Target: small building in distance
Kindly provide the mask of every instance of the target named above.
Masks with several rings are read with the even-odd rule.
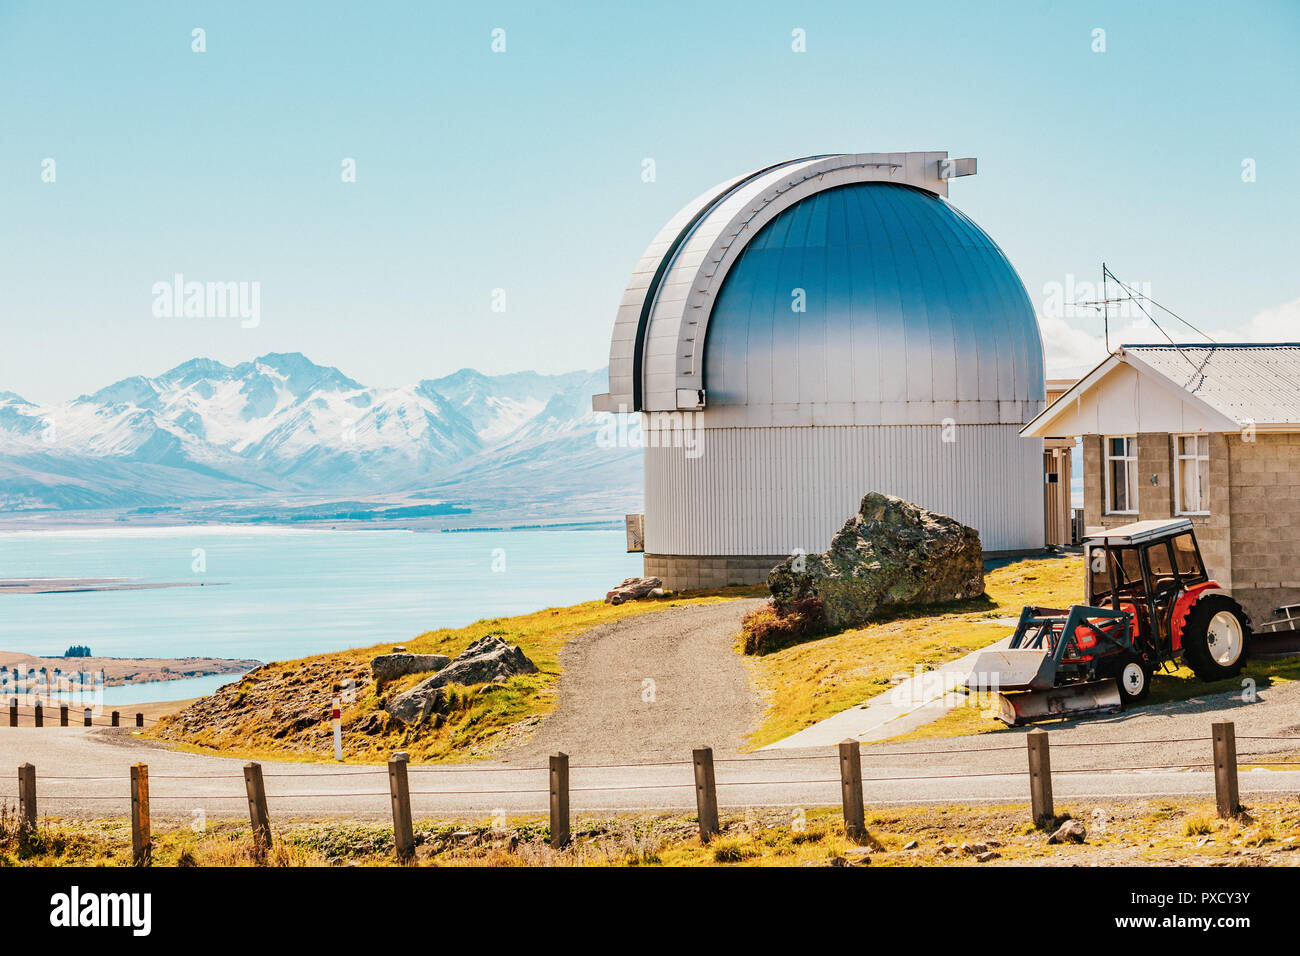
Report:
[[[640,414],[645,466],[644,569],[672,589],[762,582],[772,567],[795,552],[822,552],[869,491],[893,494],[977,528],[986,553],[1040,552],[1044,544],[1043,442],[1018,433],[1045,405],[1043,348],[1035,312],[1018,274],[994,240],[946,199],[951,179],[975,173],[974,159],[949,159],[945,152],[816,155],[781,163],[718,184],[678,211],[649,245],[627,286],[610,339],[610,392],[592,397],[595,411]]]
[[[1084,521],[1089,532],[1147,519],[1191,518],[1209,571],[1241,603],[1256,625],[1274,617],[1275,608],[1300,602],[1300,343],[1271,344],[1123,345],[1023,428],[1023,435],[1043,439],[1082,438],[1084,479]]]

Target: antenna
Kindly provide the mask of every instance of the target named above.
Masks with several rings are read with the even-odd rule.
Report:
[[[1108,293],[1107,278],[1109,273],[1104,259],[1102,265],[1103,291],[1103,296],[1102,303],[1103,307],[1105,347],[1108,355],[1112,352],[1109,345],[1109,321],[1108,308],[1109,300]]]
[[[1107,352],[1111,353],[1109,342],[1109,304],[1130,301],[1143,313],[1166,339],[1199,374],[1200,369],[1175,341],[1144,305],[1143,301],[1147,302],[1171,316],[1204,338],[1212,345],[1220,344],[1208,334],[1179,315],[1150,297],[1136,290],[1118,278],[1103,260],[1102,267],[1103,298],[1099,300],[1072,303],[1076,307],[1089,307],[1103,312],[1105,345]],[[1125,296],[1112,299],[1109,295],[1108,281],[1114,280]]]

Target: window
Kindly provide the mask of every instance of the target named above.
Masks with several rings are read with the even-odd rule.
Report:
[[[1209,460],[1208,435],[1201,434],[1175,436],[1175,483],[1177,514],[1205,514],[1209,512]]]
[[[1206,580],[1206,573],[1198,553],[1194,536],[1188,533],[1179,535],[1172,539],[1172,544],[1176,566],[1184,586]]]
[[[1106,514],[1136,514],[1138,510],[1137,498],[1138,480],[1137,444],[1135,436],[1105,437],[1105,478]]]

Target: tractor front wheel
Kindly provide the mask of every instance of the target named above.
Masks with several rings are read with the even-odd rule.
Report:
[[[1122,705],[1125,709],[1141,702],[1149,695],[1154,668],[1139,656],[1131,653],[1123,655],[1110,674],[1117,681]]]
[[[1234,677],[1240,673],[1248,657],[1250,632],[1249,619],[1239,604],[1225,594],[1205,595],[1194,604],[1187,616],[1182,633],[1182,658],[1201,680],[1208,682]]]

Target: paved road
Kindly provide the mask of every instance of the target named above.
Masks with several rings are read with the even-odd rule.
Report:
[[[0,728],[0,764],[14,767],[30,758],[37,766],[39,808],[43,814],[89,818],[126,815],[128,766],[137,760],[149,763],[154,817],[159,820],[190,819],[198,809],[210,817],[243,817],[246,810],[240,761],[161,750],[132,741],[129,730],[69,728]],[[1209,723],[1227,710],[1237,722],[1242,762],[1300,751],[1294,725],[1283,741],[1248,739],[1281,731],[1275,710],[1261,703],[1225,707],[1191,705],[1153,717],[1114,720],[1052,730],[1054,787],[1058,802],[1116,799],[1160,795],[1211,795]],[[865,793],[869,804],[978,803],[1027,802],[1023,732],[1009,731],[983,737],[863,748]],[[499,809],[511,814],[545,814],[547,803],[545,763],[528,766],[497,763],[451,768],[412,767],[413,808],[417,817],[486,818]],[[833,751],[822,749],[719,759],[716,770],[720,802],[724,808],[835,805],[839,800],[838,763]],[[380,820],[390,818],[383,768],[266,762],[264,771],[272,814],[276,820],[333,816]],[[574,811],[693,809],[692,771],[686,758],[622,766],[573,754],[570,795]],[[1300,795],[1300,770],[1242,770],[1242,798]],[[0,794],[12,806],[16,796],[16,773],[9,772]],[[1153,768],[1108,773],[1102,768]],[[1148,738],[1174,742],[1143,744]]]

